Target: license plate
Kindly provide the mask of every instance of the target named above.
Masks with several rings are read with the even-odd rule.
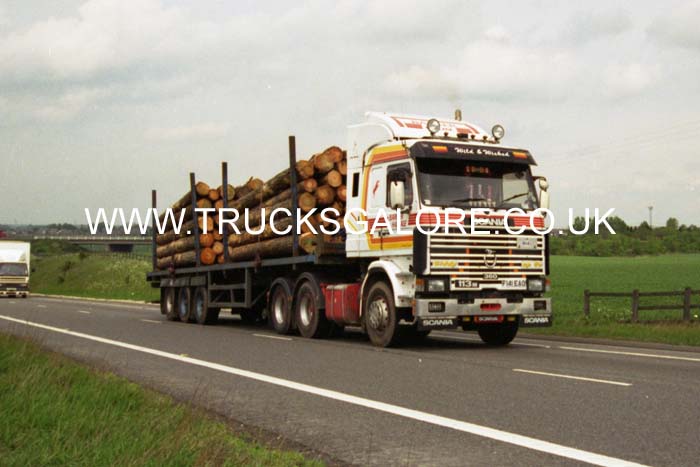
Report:
[[[455,288],[465,289],[472,288],[478,288],[478,284],[475,282],[471,280],[465,279],[456,279],[453,284]]]
[[[519,237],[518,236],[516,245],[517,249],[536,249],[537,247],[537,238],[531,237]]]
[[[503,279],[501,282],[501,287],[505,289],[522,289],[526,288],[526,279]]]

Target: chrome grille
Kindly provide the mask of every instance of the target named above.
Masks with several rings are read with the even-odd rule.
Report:
[[[495,233],[486,235],[463,234],[459,232],[441,233],[430,234],[429,245],[429,254],[431,275],[449,275],[452,290],[475,290],[487,288],[521,290],[526,288],[525,282],[528,276],[542,276],[545,272],[545,240],[542,235],[528,234],[516,235]]]
[[[27,282],[27,278],[25,277],[18,277],[0,276],[0,284],[23,284]]]

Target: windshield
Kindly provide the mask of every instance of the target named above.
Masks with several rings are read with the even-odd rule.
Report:
[[[479,207],[495,209],[521,208],[525,210],[537,208],[537,199],[528,166],[517,164],[477,162],[453,159],[416,158],[419,189],[423,203],[428,206],[454,207]]]
[[[0,276],[27,276],[28,274],[27,265],[23,263],[0,263]]]

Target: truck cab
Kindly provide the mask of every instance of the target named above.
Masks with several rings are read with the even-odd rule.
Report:
[[[548,283],[549,255],[543,208],[548,208],[548,185],[544,177],[535,177],[530,169],[537,164],[528,150],[501,145],[504,130],[497,125],[490,135],[478,126],[456,119],[439,119],[423,116],[368,112],[366,123],[349,127],[348,156],[348,192],[346,222],[346,255],[369,260],[362,285],[361,306],[362,321],[371,340],[378,345],[391,345],[403,332],[424,335],[434,329],[458,328],[477,331],[486,343],[500,345],[511,342],[520,327],[552,325],[551,299],[544,297]]]
[[[4,240],[0,242],[0,297],[27,297],[29,292],[30,254],[30,243],[26,242],[12,241],[6,241]]]

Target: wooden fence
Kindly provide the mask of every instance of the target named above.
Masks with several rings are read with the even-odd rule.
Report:
[[[682,317],[683,321],[691,321],[691,309],[700,309],[700,304],[692,305],[691,300],[693,295],[700,295],[700,290],[693,290],[687,286],[683,291],[661,292],[641,292],[636,289],[631,292],[592,292],[589,290],[584,290],[584,315],[590,316],[590,301],[591,297],[631,297],[631,322],[639,322],[639,311],[649,311],[653,310],[657,311],[668,310],[682,310]],[[682,304],[669,304],[640,306],[640,298],[645,297],[678,297],[682,297]]]

